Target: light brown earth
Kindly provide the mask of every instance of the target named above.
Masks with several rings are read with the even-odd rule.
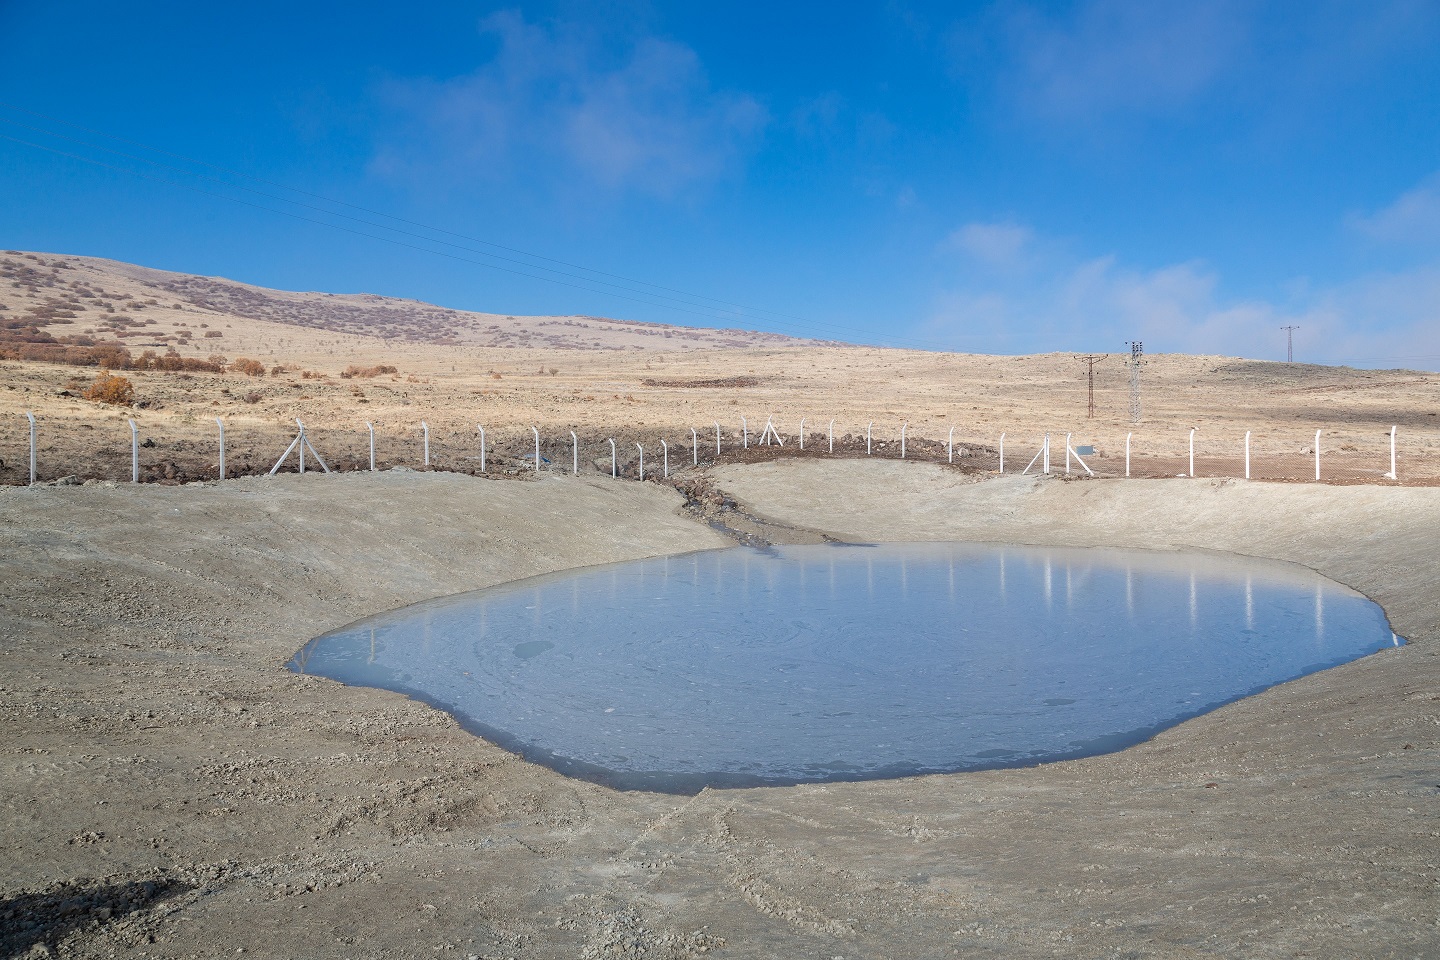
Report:
[[[488,469],[517,470],[540,429],[543,455],[565,467],[572,462],[570,430],[579,435],[581,472],[609,474],[611,437],[616,439],[619,468],[634,475],[640,441],[653,465],[663,439],[677,458],[691,457],[692,427],[699,431],[701,459],[714,450],[714,422],[720,422],[726,460],[734,456],[745,416],[753,438],[771,416],[793,450],[803,416],[809,453],[821,446],[832,418],[840,452],[860,455],[871,423],[874,456],[897,457],[902,424],[906,424],[907,456],[943,460],[952,427],[959,462],[976,470],[996,470],[1000,435],[1006,434],[1007,470],[1023,469],[1050,431],[1056,469],[1063,469],[1065,433],[1098,452],[1086,462],[1100,474],[1123,475],[1126,434],[1132,432],[1132,471],[1140,477],[1189,473],[1189,431],[1194,427],[1197,475],[1243,476],[1244,434],[1252,431],[1252,472],[1256,478],[1314,480],[1314,432],[1321,429],[1322,475],[1329,481],[1378,483],[1389,468],[1389,430],[1397,426],[1400,483],[1440,483],[1440,375],[1416,371],[1382,371],[1168,354],[1155,342],[1142,370],[1142,423],[1128,421],[1128,375],[1119,353],[1097,365],[1096,418],[1088,420],[1085,368],[1072,354],[999,357],[847,346],[733,331],[702,331],[584,317],[516,317],[476,314],[358,294],[291,293],[86,258],[14,252],[0,254],[0,315],[21,318],[69,312],[43,328],[54,336],[81,335],[198,360],[217,353],[261,361],[279,374],[125,372],[136,387],[137,407],[115,408],[79,398],[98,370],[38,362],[0,361],[0,484],[28,482],[27,409],[39,418],[37,473],[42,481],[64,477],[130,479],[130,417],[139,428],[142,480],[215,478],[218,469],[217,416],[225,420],[229,474],[269,471],[304,420],[319,452],[333,467],[368,467],[367,421],[375,425],[377,465],[423,465],[421,421],[430,426],[432,466],[446,470],[478,471],[478,425],[486,427]],[[397,366],[397,375],[341,378],[348,367]]]
[[[463,732],[445,715],[396,695],[287,673],[283,664],[307,638],[376,611],[542,571],[726,544],[716,532],[681,515],[681,497],[658,484],[551,476],[536,482],[417,472],[239,479],[221,484],[0,489],[0,723],[0,931],[13,954],[39,943],[67,956],[602,957],[1430,957],[1440,953],[1440,589],[1435,578],[1440,489],[1159,480],[984,479],[936,466],[888,461],[789,461],[717,468],[714,479],[747,509],[776,521],[861,540],[942,538],[1224,550],[1303,563],[1375,597],[1411,643],[1234,703],[1118,754],[1027,769],[855,784],[705,792],[694,798],[614,792],[539,769]]]

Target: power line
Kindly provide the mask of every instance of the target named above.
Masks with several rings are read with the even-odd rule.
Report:
[[[1108,355],[1086,355],[1074,358],[1087,364],[1088,404],[1087,418],[1093,419],[1095,414],[1094,393],[1095,365],[1107,358]]]
[[[165,177],[159,177],[0,133],[1,139],[168,186],[176,187],[325,227],[462,262],[640,304],[674,310],[727,323],[748,319],[817,332],[849,333],[869,338],[873,332],[761,309],[609,273],[497,244],[320,195],[164,150],[0,101],[1,106],[90,133],[239,177],[399,222],[532,258],[658,290],[667,290],[692,299],[738,307],[737,311],[679,299],[646,290],[638,290],[482,251],[267,193],[156,161],[0,117],[0,121],[70,142],[237,189],[273,200],[431,243],[567,278],[573,282],[497,265],[312,218],[208,190]],[[924,349],[940,347],[939,343],[915,337],[889,336],[888,341]],[[742,315],[738,310],[750,310],[753,316]],[[595,285],[613,288],[597,290]]]

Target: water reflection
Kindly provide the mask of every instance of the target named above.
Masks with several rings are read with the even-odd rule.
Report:
[[[1398,643],[1377,605],[1301,567],[1206,555],[952,544],[904,544],[728,550],[581,570],[519,582],[390,614],[314,640],[295,657],[293,669],[410,693],[451,710],[469,729],[567,773],[618,785],[690,792],[702,786],[837,780],[1023,764],[1119,749],[1178,721],[1273,684]],[[1064,576],[1064,604],[1053,604],[1057,576]]]

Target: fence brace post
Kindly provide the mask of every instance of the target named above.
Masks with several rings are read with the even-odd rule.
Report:
[[[128,419],[129,424],[132,436],[132,483],[139,483],[138,447],[138,429],[134,419]]]
[[[225,440],[223,419],[216,417],[215,420],[219,429],[219,480],[224,480],[225,476]]]
[[[578,476],[578,437],[575,431],[571,431],[572,441],[572,476]]]

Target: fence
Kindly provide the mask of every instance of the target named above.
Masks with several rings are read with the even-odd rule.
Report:
[[[574,429],[494,427],[433,432],[428,420],[392,425],[378,436],[391,450],[377,459],[377,430],[370,421],[361,430],[309,426],[297,419],[284,452],[271,461],[283,436],[273,424],[228,433],[223,418],[212,418],[208,439],[196,434],[196,425],[164,448],[132,418],[127,418],[128,437],[103,437],[90,450],[80,437],[57,438],[57,428],[27,411],[22,457],[0,458],[0,481],[12,484],[36,483],[67,476],[140,482],[173,482],[308,470],[347,472],[396,466],[491,475],[581,473],[645,479],[645,443],[660,446],[660,470],[650,469],[649,478],[664,480],[672,473],[671,438],[622,430],[613,436],[585,435]],[[740,415],[728,433],[719,419],[707,427],[689,426],[674,444],[692,455],[674,460],[675,470],[708,466],[727,459],[741,461],[790,456],[919,460],[997,474],[1016,473],[1013,450],[1021,447],[1022,475],[1219,477],[1329,481],[1398,482],[1401,433],[1392,425],[1380,450],[1361,453],[1350,443],[1327,444],[1323,429],[1303,434],[1309,444],[1295,451],[1296,434],[1270,433],[1258,445],[1256,431],[1217,437],[1191,427],[1182,437],[1152,435],[1149,448],[1137,443],[1135,430],[1124,435],[1124,456],[1074,441],[1074,432],[1064,432],[1062,471],[1059,432],[1026,436],[1006,430],[993,438],[979,438],[953,423],[941,441],[911,433],[909,420],[899,421],[899,440],[877,436],[874,420],[853,423],[850,432],[835,433],[838,418],[828,420],[825,444],[805,443],[803,417],[793,434],[784,433],[771,414],[758,436],[750,430],[751,419]],[[93,424],[70,425],[72,433],[96,433]],[[1412,455],[1418,460],[1430,447],[1420,438]],[[1183,438],[1183,451],[1165,444]],[[1197,452],[1197,434],[1208,449]],[[1013,458],[1006,467],[1007,438]]]

